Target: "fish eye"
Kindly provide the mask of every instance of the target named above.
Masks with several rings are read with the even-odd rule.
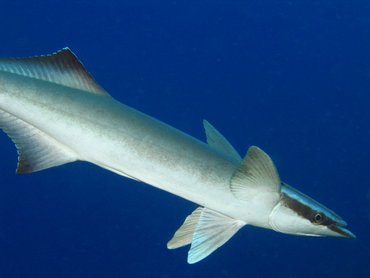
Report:
[[[324,219],[324,215],[322,213],[318,213],[318,212],[314,214],[313,219],[313,223],[316,224],[320,224],[322,223]]]

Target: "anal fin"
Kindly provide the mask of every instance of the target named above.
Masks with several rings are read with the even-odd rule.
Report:
[[[0,128],[10,137],[17,147],[18,155],[18,164],[16,172],[19,173],[28,173],[38,171],[77,160],[77,156],[67,148],[51,137],[28,123],[4,111],[0,111]]]

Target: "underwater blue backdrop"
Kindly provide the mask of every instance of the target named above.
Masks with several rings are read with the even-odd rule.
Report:
[[[27,277],[163,277],[370,277],[370,3],[360,0],[271,0],[125,1],[2,1],[0,9],[0,56],[26,56],[50,53],[69,45],[99,83],[116,99],[204,140],[202,118],[207,119],[224,134],[242,155],[254,143],[273,157],[283,180],[333,209],[349,223],[349,229],[358,236],[356,240],[291,236],[247,226],[240,231],[225,245],[200,263],[191,266],[186,263],[187,248],[169,251],[165,244],[188,214],[193,211],[196,205],[146,185],[132,181],[92,165],[79,162],[28,175],[15,175],[16,149],[4,133],[0,134],[0,278]]]

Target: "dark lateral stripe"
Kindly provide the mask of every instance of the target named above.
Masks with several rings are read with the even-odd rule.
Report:
[[[282,195],[282,202],[284,205],[285,206],[291,209],[295,212],[300,216],[311,221],[310,218],[313,213],[311,208],[303,204],[295,199],[284,193]]]
[[[348,231],[346,229],[336,225],[328,225],[328,228],[333,231],[347,238],[355,238],[355,235]]]
[[[330,229],[330,226],[336,226],[337,224],[336,222],[329,218],[322,212],[320,211],[321,216],[322,214],[322,221],[320,221],[320,223],[315,222],[315,215],[319,212],[314,210],[310,207],[304,204],[284,193],[282,193],[282,203],[287,207],[291,209],[295,212],[300,216],[308,220],[312,223],[315,224],[319,224],[324,226],[328,226]]]

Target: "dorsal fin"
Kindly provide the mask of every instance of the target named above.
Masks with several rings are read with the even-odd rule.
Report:
[[[203,120],[203,125],[205,130],[207,141],[207,142],[210,146],[223,154],[227,157],[238,163],[242,160],[239,154],[238,153],[230,143],[217,129],[206,120]]]
[[[69,48],[63,48],[63,49],[50,55],[29,57],[27,58],[4,58],[0,59],[0,71],[4,71],[33,78],[51,82],[61,85],[105,96],[109,95],[100,85],[96,83],[92,76],[87,71],[82,64]]]

